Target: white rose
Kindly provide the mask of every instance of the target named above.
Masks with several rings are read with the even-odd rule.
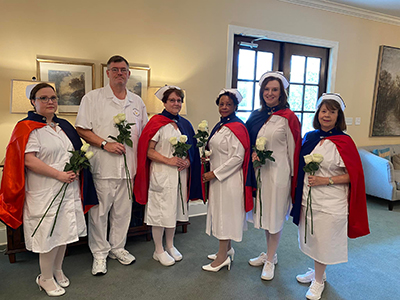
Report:
[[[207,120],[203,120],[200,122],[206,124],[207,127],[208,125],[208,121]]]
[[[313,159],[312,155],[305,155],[304,157],[305,163],[306,165],[313,161]]]
[[[198,126],[198,130],[202,131],[206,131],[208,130],[208,126],[207,124],[202,122],[202,124],[201,122]]]
[[[267,138],[263,137],[261,137],[256,140],[256,149],[260,151],[263,151],[265,148],[267,142]]]
[[[89,151],[85,153],[85,157],[88,159],[91,159],[93,157],[94,153],[91,151]]]
[[[205,150],[205,155],[206,157],[210,157],[212,153],[212,150]]]
[[[172,145],[176,145],[178,142],[177,137],[171,137],[169,140],[169,141]]]
[[[116,124],[120,124],[121,121],[118,116],[114,116],[113,119],[114,123]]]
[[[187,139],[188,139],[186,135],[181,135],[179,139],[180,142],[182,143],[186,143]]]
[[[256,149],[260,151],[264,151],[265,150],[265,146],[261,143],[259,143],[257,144],[256,142]]]
[[[313,154],[312,157],[313,157],[313,161],[317,163],[321,163],[324,159],[324,157],[320,154]]]
[[[81,148],[80,150],[83,152],[87,152],[90,146],[90,144],[86,143],[84,143]]]
[[[119,113],[117,116],[121,122],[125,121],[126,117],[127,116],[123,113]]]

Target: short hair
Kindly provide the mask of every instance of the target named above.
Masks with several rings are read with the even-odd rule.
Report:
[[[164,93],[161,101],[164,103],[166,103],[168,99],[168,98],[172,93],[176,93],[182,100],[182,104],[184,101],[184,94],[182,90],[180,89],[175,88],[171,88],[167,90]]]
[[[29,98],[30,101],[32,106],[34,107],[34,105],[32,101],[36,99],[36,95],[38,91],[44,88],[51,88],[56,94],[56,92],[55,88],[51,85],[47,83],[43,82],[34,86],[30,93]]]
[[[129,68],[129,64],[127,60],[123,57],[119,55],[115,55],[113,56],[108,60],[107,65],[107,69],[111,63],[125,62],[128,68]]]
[[[327,99],[322,101],[319,107],[314,116],[313,123],[313,127],[316,129],[321,129],[321,125],[318,119],[318,118],[322,105],[325,104],[328,109],[331,110],[338,110],[338,115],[337,120],[335,124],[335,129],[340,130],[338,131],[343,131],[347,129],[344,113],[341,108],[340,104],[337,101],[333,100]]]
[[[29,99],[31,100],[35,100],[36,96],[36,93],[40,90],[44,88],[50,88],[55,92],[56,92],[54,87],[48,83],[42,82],[33,87],[33,88],[30,93]]]
[[[267,106],[264,100],[263,95],[266,85],[270,82],[275,80],[278,81],[280,88],[281,94],[279,100],[278,108],[281,109],[287,107],[289,107],[289,104],[287,100],[288,98],[286,91],[284,88],[282,81],[278,77],[270,76],[269,75],[262,83],[260,87],[259,95],[260,99],[261,111],[266,110]]]
[[[227,91],[227,92],[224,93],[219,95],[217,99],[216,100],[216,105],[219,105],[220,99],[223,96],[228,96],[233,102],[236,107],[235,111],[239,110],[238,109],[238,105],[239,103],[238,99],[235,94],[232,93]]]

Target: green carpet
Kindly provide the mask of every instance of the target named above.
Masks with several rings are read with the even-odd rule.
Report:
[[[126,248],[136,256],[137,261],[129,266],[124,266],[114,260],[108,260],[108,273],[103,276],[91,276],[92,257],[87,246],[71,247],[64,263],[64,271],[71,281],[71,285],[62,299],[161,299],[165,300],[196,299],[305,299],[307,286],[296,281],[295,276],[306,271],[308,267],[313,267],[313,262],[298,249],[297,228],[290,219],[286,222],[278,252],[278,264],[275,271],[275,278],[271,281],[260,280],[261,267],[251,267],[247,261],[266,249],[264,231],[255,229],[250,225],[241,243],[232,243],[236,253],[230,272],[225,268],[216,273],[203,272],[200,266],[210,263],[206,256],[218,250],[218,240],[205,234],[205,216],[191,218],[187,233],[176,232],[175,245],[184,256],[183,260],[170,267],[165,267],[152,259],[154,248],[153,243],[145,241],[145,237],[135,237],[128,240]],[[368,197],[368,207],[371,235],[349,241],[349,263],[327,266],[327,282],[322,299],[346,299],[350,300],[383,299],[400,299],[400,205],[395,206],[393,211],[388,211],[386,201]],[[39,274],[38,255],[31,253],[17,254],[17,263],[10,264],[6,255],[0,255],[0,299],[48,299],[47,295],[39,290],[35,283],[35,278]]]

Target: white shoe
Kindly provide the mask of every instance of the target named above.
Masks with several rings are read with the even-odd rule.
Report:
[[[70,281],[69,280],[65,275],[62,270],[55,270],[54,275],[54,277],[57,282],[61,287],[65,288],[69,286],[70,285]],[[57,275],[59,276],[56,276]]]
[[[313,280],[306,294],[306,298],[312,300],[317,300],[321,298],[322,293],[324,289],[324,283],[321,284],[314,280]]]
[[[227,255],[231,257],[231,261],[235,260],[234,259],[235,252],[232,246],[231,248],[227,253]],[[211,254],[206,257],[211,260],[215,260],[217,256],[217,253],[213,254]]]
[[[158,255],[155,251],[153,254],[153,259],[160,262],[162,265],[166,266],[170,266],[174,264],[175,264],[175,262],[174,258],[169,255],[165,250],[163,253],[159,254]]]
[[[267,259],[267,254],[263,252],[257,257],[249,260],[249,264],[252,266],[260,266],[264,265],[264,263]],[[277,264],[278,262],[277,255],[276,252],[273,258],[273,264]]]
[[[304,274],[297,275],[296,278],[298,282],[303,283],[309,283],[315,280],[315,273],[314,269],[310,268],[307,268],[310,270]],[[327,278],[326,276],[326,272],[324,272],[323,277],[323,281],[325,282]]]
[[[59,286],[54,279],[54,278],[47,280],[40,279],[41,275],[38,275],[36,279],[36,282],[38,286],[40,291],[43,289],[47,294],[47,295],[51,297],[55,297],[60,296],[65,294],[65,289]],[[46,282],[47,281],[52,281],[52,283],[56,288],[53,290],[49,290],[44,288],[40,283],[40,281]]]
[[[212,267],[211,264],[211,263],[207,265],[202,266],[202,269],[206,271],[214,272],[218,272],[219,270],[225,266],[227,266],[228,270],[230,270],[231,264],[231,260],[229,256],[228,256],[226,260],[223,263],[216,267]]]
[[[275,267],[274,263],[268,262],[270,261],[265,261],[261,276],[261,279],[266,280],[272,280],[274,277],[274,271]]]
[[[181,261],[183,258],[182,254],[178,251],[176,247],[172,247],[172,248],[166,250],[171,257],[176,261]]]
[[[126,250],[124,249],[120,249],[122,250],[114,250],[116,251],[111,250],[108,255],[111,259],[117,259],[120,263],[124,265],[128,265],[135,261],[135,257]]]
[[[92,275],[103,275],[107,273],[106,259],[98,259],[94,258],[92,268]]]

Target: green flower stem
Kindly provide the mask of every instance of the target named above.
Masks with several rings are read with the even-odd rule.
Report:
[[[260,217],[260,228],[262,225],[262,209],[261,192],[261,184],[262,186],[261,179],[261,171],[259,167],[257,174],[257,192],[259,201]]]
[[[69,184],[68,182],[65,186],[63,194],[59,205],[57,209],[56,215],[55,216],[53,225],[51,231],[50,236],[52,236],[55,226],[58,215],[63,201],[65,196],[66,190],[69,185]]]
[[[132,196],[133,193],[132,188],[132,184],[129,170],[127,164],[126,155],[127,154],[123,153],[125,168],[126,175],[127,179],[127,185],[129,197],[129,199],[133,201]]]
[[[55,200],[66,185],[68,185],[68,183],[63,183],[62,187],[60,189],[53,199],[50,204],[46,210],[44,214],[40,220],[33,233],[31,236],[32,237],[33,237],[41,224],[45,217]]]
[[[181,179],[180,175],[180,171],[178,171],[178,186],[180,194],[181,199],[182,209],[183,215],[185,215],[184,208],[184,204],[182,190]]]
[[[307,236],[307,227],[308,219],[307,221],[308,212],[310,209],[311,221],[311,234],[313,234],[313,219],[312,204],[311,189],[312,187],[310,186],[309,188],[307,200],[306,214],[305,219],[305,235],[304,239],[306,244]],[[309,173],[313,176],[314,176],[315,172],[313,172]]]

